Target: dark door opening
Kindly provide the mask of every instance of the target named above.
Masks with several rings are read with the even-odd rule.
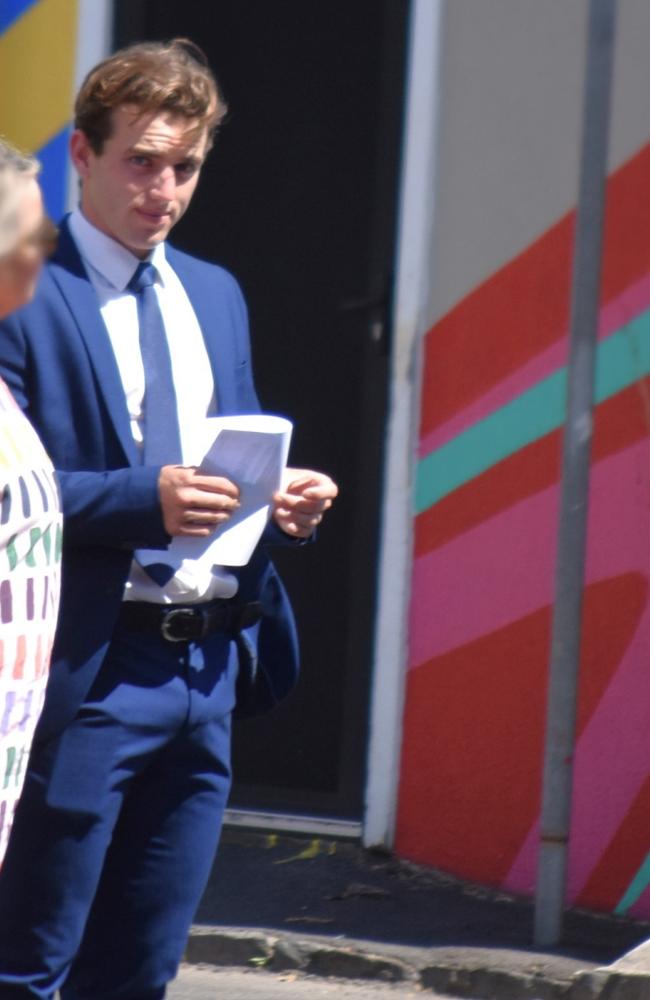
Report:
[[[173,235],[176,245],[225,265],[239,278],[249,303],[257,386],[265,409],[289,416],[296,423],[290,464],[324,468],[338,480],[342,493],[316,544],[299,552],[278,552],[276,562],[291,595],[299,623],[303,668],[298,692],[270,716],[236,724],[232,807],[359,820],[362,816],[377,568],[378,533],[390,344],[390,316],[408,0],[275,0],[169,0],[116,0],[115,45],[184,35],[202,45],[216,73],[231,110],[208,161],[192,207]]]

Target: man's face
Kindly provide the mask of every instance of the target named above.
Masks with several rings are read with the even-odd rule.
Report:
[[[99,155],[93,152],[84,133],[78,130],[74,132],[71,144],[72,158],[82,180],[81,208],[88,221],[139,257],[144,258],[154,246],[163,241],[185,212],[192,198],[206,153],[207,131],[196,131],[196,122],[168,112],[152,113],[138,117],[137,108],[125,105],[112,112],[112,132]]]

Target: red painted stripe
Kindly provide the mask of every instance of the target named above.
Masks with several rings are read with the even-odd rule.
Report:
[[[650,143],[614,173],[608,181],[601,300],[606,303],[619,296],[624,289],[650,271],[650,255],[647,235],[650,230],[650,200],[647,195],[650,179]]]
[[[498,884],[506,877],[539,811],[551,609],[547,607],[441,656],[409,672],[406,697],[396,845],[397,854],[488,884]],[[609,684],[645,610],[649,585],[641,574],[631,573],[589,585],[585,592],[581,680],[577,729],[581,735]],[[641,827],[647,842],[648,814],[646,805]]]
[[[560,467],[560,433],[555,431],[512,455],[446,496],[415,519],[414,538],[414,554],[417,558],[435,549],[522,500],[535,494],[557,481]]]
[[[421,556],[458,536],[480,523],[557,482],[560,470],[561,432],[556,431],[522,449],[448,495],[415,519],[414,556]],[[597,461],[650,435],[650,414],[646,409],[644,394],[650,399],[650,388],[634,384],[601,404],[595,411],[593,461]]]
[[[538,240],[471,293],[433,327],[426,337],[421,425],[421,436],[426,435],[558,339],[567,328],[570,280],[570,251],[574,216],[567,216],[549,230]]]
[[[618,903],[648,855],[648,828],[650,821],[650,775],[644,783],[617,833],[604,852],[577,900],[576,905],[611,911]]]
[[[432,328],[426,337],[421,424],[421,436],[425,435],[468,405],[566,333],[569,320],[570,280],[574,215],[573,211],[555,224],[529,247],[474,290]],[[607,206],[603,269],[602,300],[607,303],[650,270],[648,235],[650,228],[650,200],[646,195],[650,185],[650,148],[649,144],[609,178],[607,189]]]

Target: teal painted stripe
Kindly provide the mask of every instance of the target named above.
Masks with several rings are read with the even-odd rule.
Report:
[[[623,896],[613,912],[620,915],[625,913],[638,901],[650,884],[650,853],[648,855]]]
[[[501,461],[561,426],[565,418],[567,369],[562,368],[492,414],[477,423],[421,460],[417,465],[415,491],[415,510],[419,514],[453,491]],[[646,311],[601,343],[597,353],[595,388],[595,400],[599,404],[650,372],[650,311]]]
[[[505,458],[558,427],[562,423],[566,394],[566,369],[562,368],[511,402],[466,430],[419,462],[416,481],[416,511],[420,513],[457,488]]]

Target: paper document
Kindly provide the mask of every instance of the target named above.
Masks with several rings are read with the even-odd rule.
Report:
[[[268,415],[242,415],[206,418],[204,425],[196,430],[190,442],[184,442],[184,462],[188,465],[196,465],[203,474],[226,477],[238,486],[240,491],[240,508],[207,538],[175,537],[167,550],[138,550],[137,559],[142,565],[164,562],[178,569],[185,560],[198,560],[206,568],[213,566],[242,566],[248,562],[266,526],[273,494],[280,488],[287,460],[292,429],[291,421],[281,417]]]

